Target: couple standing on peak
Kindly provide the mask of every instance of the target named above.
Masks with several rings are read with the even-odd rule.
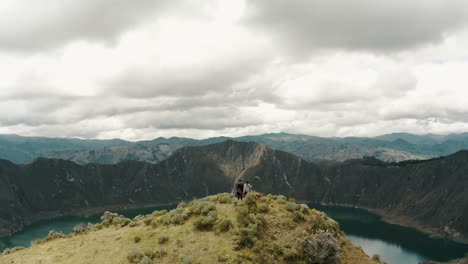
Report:
[[[238,199],[238,200],[242,200],[247,194],[247,193],[251,191],[252,187],[252,186],[249,181],[246,181],[244,184],[241,178],[238,183],[235,186],[234,191]]]

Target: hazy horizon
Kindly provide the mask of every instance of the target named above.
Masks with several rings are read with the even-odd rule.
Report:
[[[0,134],[0,136],[17,136],[21,137],[42,138],[50,138],[69,139],[92,140],[122,140],[130,142],[147,141],[153,140],[159,138],[186,138],[191,139],[202,140],[214,138],[223,138],[221,137],[230,138],[234,138],[252,136],[259,136],[273,134],[271,135],[286,134],[291,135],[312,137],[329,138],[350,138],[355,137],[370,138],[374,138],[388,135],[397,134],[408,134],[418,136],[440,136],[459,135],[464,134],[468,132],[452,133],[441,134],[427,133],[423,133],[419,134],[403,132],[394,132],[372,136],[325,136],[320,136],[307,134],[295,133],[290,133],[282,131],[277,132],[273,132],[254,134],[248,134],[236,136],[227,136],[221,135],[209,137],[183,137],[175,136],[147,138],[138,140],[129,140],[121,138],[94,138],[72,137],[63,136],[65,137],[56,136],[58,137],[50,136],[33,136],[14,134]]]

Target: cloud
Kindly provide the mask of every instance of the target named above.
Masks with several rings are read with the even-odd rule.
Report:
[[[109,42],[115,41],[122,32],[150,18],[156,14],[161,13],[168,8],[170,1],[160,0],[162,1],[139,0],[137,5],[133,2],[124,0],[85,0],[79,1],[63,0],[26,1],[22,0],[4,0],[0,5],[0,49],[22,51],[35,51],[57,47],[75,40],[82,39]]]
[[[465,27],[466,3],[454,0],[406,1],[401,0],[381,2],[366,0],[339,2],[322,0],[268,1],[193,0],[128,2],[103,0],[65,1],[46,0],[39,2],[11,1],[0,1],[0,72],[0,132],[26,135],[95,137],[100,138],[150,139],[160,136],[181,136],[201,138],[212,136],[237,136],[281,131],[326,136],[374,135],[398,131],[422,133],[460,132],[468,129],[466,100],[468,31]]]
[[[175,19],[163,19],[158,22],[136,30],[130,34],[123,36],[121,45],[117,48],[120,53],[126,53],[134,55],[116,63],[121,64],[117,71],[102,84],[110,90],[126,97],[145,98],[150,97],[173,96],[185,97],[192,96],[201,96],[211,93],[228,93],[241,83],[245,82],[269,63],[273,52],[264,39],[251,34],[238,26],[224,23],[216,24],[210,21],[196,21],[184,17]]]
[[[275,90],[275,94],[283,100],[281,106],[292,109],[336,110],[342,108],[346,108],[351,104],[357,106],[382,100],[392,100],[396,98],[403,97],[417,86],[417,79],[405,66],[390,59],[382,56],[367,55],[359,53],[345,53],[341,52],[316,57],[307,63],[297,64],[288,70],[292,72],[289,78],[284,80]]]
[[[301,55],[324,49],[337,49],[384,52],[405,50],[427,44],[441,42],[446,34],[457,30],[464,26],[468,23],[468,2],[455,0],[420,0],[408,1],[404,0],[384,1],[363,0],[347,1],[309,0],[284,1],[280,0],[259,0],[250,2],[252,12],[244,20],[248,25],[257,28],[258,32],[275,36],[275,40],[281,43],[288,50],[293,50]]]

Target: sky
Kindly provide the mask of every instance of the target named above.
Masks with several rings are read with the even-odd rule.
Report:
[[[327,0],[158,0],[129,1],[125,0],[1,0],[0,5],[0,134],[17,134],[27,136],[68,137],[139,140],[175,136],[202,138],[217,136],[234,136],[278,132],[298,133],[320,136],[373,136],[395,132],[448,134],[468,131],[468,0],[357,0],[349,1]]]

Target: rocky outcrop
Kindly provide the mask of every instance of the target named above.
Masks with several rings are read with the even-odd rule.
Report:
[[[27,165],[16,165],[7,161],[0,161],[0,232],[4,234],[13,232],[36,219],[56,215],[71,213],[86,209],[135,204],[166,203],[230,190],[238,178],[250,179],[257,191],[290,195],[297,199],[326,203],[346,204],[374,209],[393,221],[417,226],[432,232],[462,239],[468,237],[468,151],[461,151],[444,158],[414,162],[388,163],[372,158],[350,160],[345,162],[328,162],[312,163],[287,152],[271,149],[264,145],[250,142],[230,141],[199,147],[185,147],[175,152],[171,157],[156,164],[133,161],[126,161],[111,165],[88,164],[82,165],[63,160],[40,158]]]

